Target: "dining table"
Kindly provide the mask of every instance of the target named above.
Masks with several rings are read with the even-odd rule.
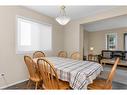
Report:
[[[53,64],[56,71],[59,79],[65,81],[69,82],[70,87],[73,89],[87,89],[88,84],[92,83],[95,78],[96,80],[96,77],[101,73],[99,72],[103,71],[103,69],[102,65],[96,62],[89,61],[77,60],[72,59],[68,58],[56,57],[43,57]],[[36,64],[37,62],[37,60],[41,58],[35,58],[33,60]]]

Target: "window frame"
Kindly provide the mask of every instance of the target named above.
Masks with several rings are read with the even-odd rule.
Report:
[[[124,45],[123,43],[124,47],[124,50],[127,51],[126,48],[126,44],[125,41],[126,43],[125,38],[127,35],[127,33],[124,33]]]
[[[19,51],[18,48],[18,18],[19,18],[30,21],[37,23],[42,24],[49,26],[51,26],[51,48],[53,48],[53,43],[52,45],[53,40],[53,36],[52,32],[53,34],[53,29],[52,24],[41,21],[28,17],[19,15],[16,15],[15,20],[15,25],[16,23],[15,27],[16,26],[15,30],[16,28],[15,33],[15,46],[16,54],[20,54],[31,53],[36,52],[34,50],[32,51]],[[44,51],[46,52],[50,51],[48,50]]]
[[[115,49],[112,50],[117,50],[117,33],[108,33],[105,35],[106,39],[106,47],[105,45],[106,50],[110,50],[112,49],[108,49],[107,44],[108,46],[107,37],[109,35],[115,35]]]

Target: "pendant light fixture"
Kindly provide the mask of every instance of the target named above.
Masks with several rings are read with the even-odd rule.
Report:
[[[60,12],[56,18],[56,20],[59,24],[64,25],[66,25],[70,20],[70,16],[69,18],[66,14],[65,8],[67,8],[65,6],[61,6],[60,8]]]

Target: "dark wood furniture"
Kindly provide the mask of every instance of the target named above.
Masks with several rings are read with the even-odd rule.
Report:
[[[106,64],[114,64],[115,60],[116,59],[102,59],[100,62],[100,63],[105,65]],[[121,60],[120,61],[118,64],[120,66],[127,66],[127,61]]]
[[[102,56],[102,58],[108,59],[112,59],[118,57],[120,57],[121,60],[123,60],[127,61],[127,51],[116,51],[106,50],[102,50],[102,54],[101,52]]]
[[[83,56],[83,60],[87,60],[87,57],[85,56]]]
[[[127,66],[127,51],[116,51],[106,50],[102,50],[101,58],[100,63],[103,64],[101,63],[108,64],[106,63],[110,64],[114,64],[114,61],[116,57],[119,57],[121,61],[120,62],[118,65],[123,66]]]

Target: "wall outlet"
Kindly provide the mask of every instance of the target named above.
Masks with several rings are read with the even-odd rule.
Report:
[[[3,73],[1,73],[2,78],[4,76],[6,75]]]
[[[0,74],[0,79],[4,77],[6,75],[3,73]]]

